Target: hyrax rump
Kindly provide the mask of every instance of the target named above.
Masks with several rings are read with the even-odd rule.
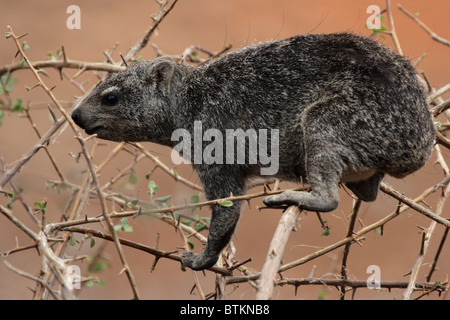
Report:
[[[182,128],[193,134],[195,121],[201,121],[203,130],[216,129],[225,134],[226,129],[256,129],[278,130],[280,140],[276,141],[279,152],[278,172],[270,177],[299,182],[302,178],[310,184],[311,192],[289,191],[265,198],[264,203],[269,206],[296,205],[305,210],[327,212],[338,206],[338,187],[342,182],[363,201],[375,201],[380,182],[385,174],[400,178],[412,173],[422,167],[430,156],[435,137],[433,124],[422,87],[410,62],[374,40],[351,34],[313,34],[253,45],[230,53],[213,62],[197,67],[176,63],[167,57],[133,63],[123,71],[108,75],[79,106],[72,114],[73,120],[89,134],[97,134],[99,138],[117,141],[150,141],[173,147],[179,142],[171,139],[174,130]],[[211,164],[197,163],[192,164],[201,181],[207,200],[245,194],[250,182],[259,177],[262,163],[227,164],[223,161]],[[231,207],[213,205],[207,245],[201,254],[183,253],[182,265],[196,270],[212,267],[234,232],[240,213],[241,202],[235,202]]]

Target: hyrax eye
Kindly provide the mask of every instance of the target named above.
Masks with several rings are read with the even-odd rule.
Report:
[[[105,105],[110,106],[114,106],[119,102],[121,95],[120,93],[113,91],[103,96],[102,100],[102,104]]]

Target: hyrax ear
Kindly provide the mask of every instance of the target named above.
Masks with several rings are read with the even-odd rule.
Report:
[[[149,81],[156,86],[159,86],[168,84],[173,76],[175,67],[175,62],[169,57],[160,57],[162,58],[157,58],[157,62],[155,59],[154,65],[151,67]]]

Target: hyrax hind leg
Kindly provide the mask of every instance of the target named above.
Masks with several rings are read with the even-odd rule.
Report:
[[[326,212],[334,210],[337,206],[339,201],[338,189],[345,166],[345,161],[343,157],[348,151],[344,145],[342,137],[337,137],[341,132],[342,123],[340,123],[341,115],[333,113],[338,113],[339,108],[334,108],[332,104],[337,104],[337,99],[320,101],[308,107],[300,119],[303,129],[303,149],[306,178],[311,188],[310,192],[290,191],[286,191],[280,194],[267,197],[262,201],[268,206],[291,205],[296,205],[301,208],[309,211]]]
[[[304,192],[288,190],[280,194],[267,197],[262,201],[268,206],[293,205],[309,211],[326,212],[334,210],[337,206],[339,201],[338,194],[338,188],[342,171],[341,162],[337,155],[328,148],[318,143],[316,143],[307,148],[306,171],[307,179],[311,187],[311,192]]]

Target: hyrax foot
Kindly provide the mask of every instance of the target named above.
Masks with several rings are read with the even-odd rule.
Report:
[[[287,190],[283,192],[283,193],[267,197],[263,199],[263,203],[267,206],[274,206],[291,205],[295,205],[301,207],[300,198],[295,194],[299,192],[296,192],[291,190]]]
[[[338,200],[334,197],[321,195],[313,191],[311,192],[303,192],[297,191],[287,190],[282,193],[277,195],[270,196],[263,199],[264,204],[268,206],[295,205],[302,209],[310,211],[315,211],[326,212],[334,210],[338,204]]]
[[[354,182],[346,183],[346,186],[361,200],[368,202],[374,201],[376,200],[380,183],[384,176],[384,173],[378,173],[365,180]]]
[[[181,263],[183,267],[188,267],[192,269],[193,270],[201,270],[210,268],[216,264],[218,257],[206,257],[202,254],[196,254],[192,252],[184,252],[180,254],[182,258]]]

